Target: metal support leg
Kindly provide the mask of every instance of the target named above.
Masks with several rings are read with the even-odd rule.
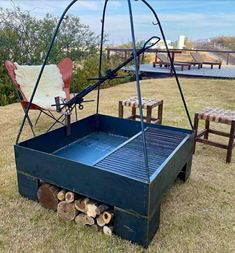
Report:
[[[179,178],[184,182],[186,182],[189,177],[191,173],[192,161],[192,156],[191,158],[184,166],[178,176],[178,178]]]
[[[35,125],[36,126],[40,117],[42,113],[41,109],[40,112],[36,120]]]
[[[63,123],[59,121],[64,115],[62,115],[56,120],[55,121],[50,127],[47,131],[48,132],[53,128],[56,123],[61,123],[63,126]],[[63,121],[65,120],[64,118]]]
[[[39,181],[38,179],[24,174],[23,172],[17,171],[18,187],[19,192],[21,195],[22,196],[27,198],[30,199],[37,201],[37,192],[39,185]]]
[[[114,222],[114,233],[120,236],[125,239],[143,246],[143,247],[147,247],[148,245],[151,241],[156,232],[159,227],[160,219],[160,203],[158,207],[157,205],[154,211],[154,213],[150,216],[152,217],[148,216],[139,215],[138,213],[134,213],[118,208],[115,207],[114,210],[115,219]]]

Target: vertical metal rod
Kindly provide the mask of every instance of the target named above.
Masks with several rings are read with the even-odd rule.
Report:
[[[102,57],[104,37],[104,28],[105,20],[106,10],[107,4],[109,0],[106,0],[104,5],[102,17],[101,23],[102,21],[101,34],[100,51],[99,60],[99,64],[98,75],[101,79],[102,75],[102,58],[104,57]],[[100,91],[100,86],[98,86],[97,97],[97,101],[96,114],[98,114],[99,110]]]
[[[170,53],[166,40],[164,32],[160,21],[155,11],[151,5],[145,0],[141,0],[152,12],[154,15],[156,19],[165,45],[169,59],[170,59],[171,67],[171,68],[173,71],[176,81],[183,103],[186,112],[187,118],[188,116],[189,123],[192,129],[193,129],[193,125],[192,122],[188,109],[185,98],[184,97],[183,91],[181,87],[181,85],[179,81],[178,76],[175,69],[172,58],[170,54]]]
[[[135,68],[136,84],[138,97],[139,109],[141,126],[143,142],[144,155],[144,159],[146,171],[148,182],[150,182],[150,177],[148,159],[147,149],[145,133],[144,128],[144,121],[142,105],[141,93],[139,76],[138,59],[137,60],[136,44],[134,28],[133,16],[132,11],[131,0],[127,0],[128,2],[129,11],[131,30],[132,42],[134,61]]]
[[[79,0],[73,0],[66,8],[62,15],[61,16],[55,30],[48,50],[42,66],[40,71],[34,88],[29,102],[25,111],[24,117],[20,127],[20,129],[16,139],[16,144],[18,144],[26,119],[28,117],[28,113],[32,103],[34,97],[40,81],[42,74],[49,57],[51,51],[57,34],[61,24],[63,20],[65,15],[70,8],[74,3],[78,1]]]

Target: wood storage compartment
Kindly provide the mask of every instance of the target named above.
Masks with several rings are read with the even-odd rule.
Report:
[[[30,199],[37,200],[37,193],[41,182],[47,182],[59,188],[55,196],[60,196],[61,201],[67,201],[65,196],[69,191],[75,194],[74,199],[69,197],[70,204],[72,203],[78,213],[88,212],[96,222],[92,226],[95,231],[98,217],[103,230],[107,234],[116,234],[123,238],[147,247],[159,226],[160,209],[161,197],[178,176],[185,181],[189,177],[191,169],[193,138],[193,131],[160,125],[144,124],[147,144],[150,174],[150,181],[147,177],[144,163],[142,139],[139,122],[102,115],[93,115],[71,124],[71,135],[67,137],[65,128],[60,128],[15,145],[15,154],[19,191],[21,195]],[[109,215],[101,218],[99,209],[102,204],[112,207],[111,220],[113,227],[107,228],[105,222]],[[90,219],[85,222],[93,223]],[[59,191],[66,189],[65,193]],[[105,212],[110,210],[102,210]]]
[[[104,234],[111,236],[113,229],[113,217],[114,215],[113,208],[109,206],[90,199],[84,196],[79,195],[71,191],[63,189],[59,189],[58,187],[51,185],[47,183],[42,183],[38,189],[37,194],[39,203],[44,207],[53,211],[57,211],[58,217],[66,221],[72,221],[83,226],[89,226],[95,231],[103,231]]]

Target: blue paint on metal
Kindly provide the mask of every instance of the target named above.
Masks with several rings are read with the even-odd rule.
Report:
[[[143,151],[143,140],[141,135],[137,135],[137,137],[131,140],[126,142],[126,144],[119,148],[103,159],[96,164],[95,165],[96,167],[108,170],[112,172],[121,174],[125,176],[129,176],[139,180],[148,182],[149,179],[145,172],[145,161]],[[149,164],[150,176],[154,174],[165,161],[174,151],[181,143],[185,138],[189,138],[187,134],[180,132],[176,133],[171,131],[162,129],[149,128],[145,131],[146,141],[146,146],[148,154]]]
[[[119,136],[106,133],[102,132],[94,132],[80,139],[79,139],[73,143],[62,148],[54,152],[54,155],[66,158],[75,161],[89,165],[93,165],[95,161],[96,161],[102,157],[106,154],[110,152],[122,143],[126,141],[128,137]]]
[[[132,42],[133,51],[135,70],[136,84],[137,90],[139,107],[140,119],[142,135],[142,148],[143,150],[142,151],[144,155],[145,168],[147,180],[149,183],[150,179],[150,172],[149,163],[147,146],[146,142],[146,138],[144,128],[144,118],[143,113],[142,102],[139,75],[139,69],[137,55],[136,44],[134,28],[134,23],[133,18],[131,1],[130,0],[126,0],[128,1],[129,13],[131,30]]]
[[[41,181],[47,182],[107,204],[114,207],[116,217],[114,227],[114,232],[122,237],[147,247],[159,225],[160,205],[161,198],[179,174],[185,180],[190,175],[192,158],[193,136],[193,131],[173,127],[144,123],[151,178],[150,183],[146,177],[143,149],[143,141],[139,122],[96,114],[71,124],[71,136],[66,136],[65,128],[61,128],[15,145],[15,154],[19,191],[22,196],[35,200],[38,186]]]

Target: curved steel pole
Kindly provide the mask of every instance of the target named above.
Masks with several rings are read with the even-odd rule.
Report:
[[[179,80],[173,62],[166,40],[164,32],[160,21],[155,11],[151,5],[145,0],[141,0],[152,12],[154,15],[156,19],[165,45],[169,59],[170,59],[171,68],[173,71],[177,84],[178,87],[180,92],[181,98],[183,102],[184,106],[189,122],[190,125],[193,130],[193,126],[192,122],[188,109],[184,96]]]
[[[98,75],[100,79],[102,76],[102,72],[101,74],[102,68],[102,58],[104,57],[102,57],[104,37],[104,29],[105,19],[107,4],[109,0],[105,0],[103,11],[102,18],[101,23],[102,21],[101,34],[100,51],[99,60],[99,64]],[[99,107],[100,91],[100,86],[98,87],[97,96],[97,104],[96,113],[97,115],[99,111]]]
[[[127,0],[128,2],[129,11],[131,30],[132,42],[134,61],[135,69],[136,83],[138,98],[139,108],[140,116],[141,128],[143,141],[144,157],[145,166],[147,177],[148,184],[150,181],[150,174],[148,160],[147,148],[146,141],[145,133],[144,128],[144,121],[142,105],[141,93],[139,75],[138,61],[137,57],[136,44],[134,29],[133,15],[132,12],[131,0]]]
[[[55,30],[48,50],[42,66],[40,71],[34,88],[30,99],[27,107],[25,111],[25,114],[22,122],[20,128],[19,132],[16,139],[16,144],[18,144],[26,119],[28,116],[29,110],[30,108],[34,97],[40,81],[42,74],[46,64],[47,64],[48,59],[54,43],[56,37],[61,24],[63,20],[65,15],[70,8],[74,3],[78,1],[79,0],[73,0],[66,8],[62,15],[61,16]]]

